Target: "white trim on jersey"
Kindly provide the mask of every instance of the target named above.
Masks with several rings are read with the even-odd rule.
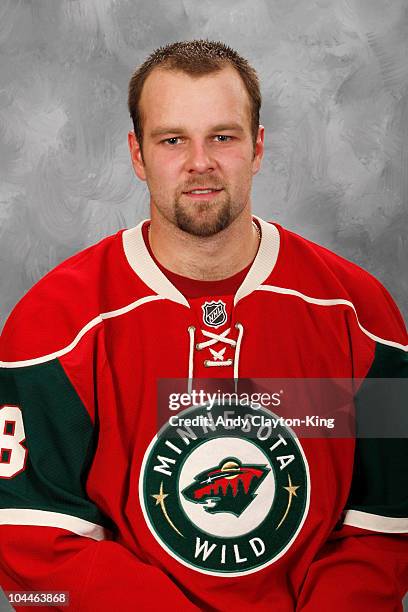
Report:
[[[74,516],[56,512],[32,509],[24,509],[8,508],[6,509],[0,509],[0,525],[31,526],[50,527],[61,528],[84,537],[99,541],[107,539],[108,533],[102,526]]]
[[[408,351],[408,345],[404,345],[399,343],[381,338],[373,334],[363,327],[359,321],[356,309],[353,303],[348,300],[342,299],[333,299],[315,298],[304,294],[296,290],[277,286],[267,285],[262,285],[256,290],[268,291],[280,294],[295,296],[309,303],[321,306],[330,306],[345,305],[351,308],[354,312],[358,325],[365,335],[366,335],[376,342],[389,346],[400,349],[404,351]]]
[[[261,229],[261,239],[257,254],[252,265],[243,282],[237,291],[234,300],[234,305],[258,288],[270,275],[274,268],[279,254],[280,244],[280,237],[279,230],[272,224],[268,223],[257,217],[253,217],[257,220]]]
[[[65,347],[53,353],[30,359],[10,362],[0,361],[0,367],[6,368],[23,367],[47,362],[60,357],[70,352],[80,341],[85,334],[91,329],[100,323],[105,319],[113,318],[127,313],[132,310],[149,302],[164,299],[162,296],[156,295],[151,295],[140,299],[116,310],[100,314],[84,326],[79,332],[71,343]]]
[[[159,268],[151,257],[143,237],[142,226],[148,220],[144,220],[135,227],[123,232],[123,246],[128,263],[143,282],[161,296],[190,308],[189,302],[181,292],[176,288]],[[279,230],[273,225],[264,221],[258,217],[254,217],[257,221],[261,229],[261,239],[257,254],[250,269],[243,282],[237,291],[234,300],[234,306],[240,300],[251,293],[265,281],[271,273],[278,258],[280,242]]]
[[[343,524],[372,531],[384,533],[408,533],[408,518],[388,517],[351,509],[347,511],[344,519]]]
[[[148,220],[144,220],[135,227],[124,231],[122,235],[124,251],[128,262],[130,266],[141,280],[149,287],[159,295],[174,302],[190,308],[189,302],[185,297],[170,281],[151,258],[143,237],[142,226]]]
[[[124,250],[128,263],[145,284],[158,294],[150,295],[139,299],[118,309],[100,314],[87,323],[77,334],[72,342],[67,346],[50,354],[30,359],[10,362],[0,361],[0,367],[8,368],[21,367],[43,363],[62,356],[70,352],[80,341],[86,333],[105,319],[116,317],[129,312],[144,304],[157,300],[167,299],[190,308],[188,301],[166,277],[151,257],[143,239],[142,228],[144,220],[139,225],[123,232],[122,237]],[[375,341],[386,345],[408,351],[408,346],[389,340],[378,337],[367,330],[360,324],[354,304],[342,298],[324,299],[309,296],[294,289],[262,284],[270,275],[276,264],[280,247],[280,239],[279,230],[273,225],[255,216],[262,233],[258,252],[250,269],[234,298],[234,305],[252,292],[257,290],[298,297],[306,302],[320,306],[329,306],[346,305],[352,309],[362,332]]]

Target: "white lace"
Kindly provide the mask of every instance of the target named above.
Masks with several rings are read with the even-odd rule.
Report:
[[[238,380],[240,348],[244,329],[242,324],[238,323],[235,326],[238,331],[238,338],[234,340],[228,337],[231,328],[226,329],[223,333],[218,333],[205,330],[201,330],[202,335],[210,339],[195,344],[195,334],[196,328],[191,325],[188,329],[190,339],[188,371],[189,389],[191,393],[193,379],[194,359],[194,349],[199,350],[209,348],[213,359],[208,359],[204,361],[204,366],[209,367],[234,366],[233,373],[234,379]],[[210,347],[218,343],[223,343],[235,347],[235,354],[234,359],[223,359],[226,347],[216,350]]]

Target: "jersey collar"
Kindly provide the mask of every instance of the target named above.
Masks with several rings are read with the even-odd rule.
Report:
[[[136,227],[126,230],[122,233],[123,247],[128,263],[141,280],[155,292],[162,297],[189,307],[188,299],[173,285],[159,268],[151,257],[145,244],[142,233],[142,227],[146,220],[142,220]],[[280,244],[280,234],[276,226],[254,216],[261,229],[261,239],[258,251],[253,263],[244,280],[236,292],[234,299],[234,305],[258,288],[268,277],[275,266],[278,257]]]

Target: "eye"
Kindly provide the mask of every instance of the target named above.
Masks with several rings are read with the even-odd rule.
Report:
[[[172,137],[165,139],[161,142],[171,145],[175,145],[180,143],[177,141],[181,141],[180,137]]]
[[[216,135],[215,138],[216,138],[218,142],[227,142],[231,140],[232,138],[231,136],[225,135]]]

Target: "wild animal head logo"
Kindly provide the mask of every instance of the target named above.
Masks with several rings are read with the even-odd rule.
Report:
[[[239,517],[251,503],[256,496],[255,492],[270,470],[266,465],[252,464],[243,464],[237,457],[227,457],[218,465],[196,475],[193,483],[184,489],[182,493],[187,500],[202,505],[206,511],[212,514],[222,512],[229,512]]]

